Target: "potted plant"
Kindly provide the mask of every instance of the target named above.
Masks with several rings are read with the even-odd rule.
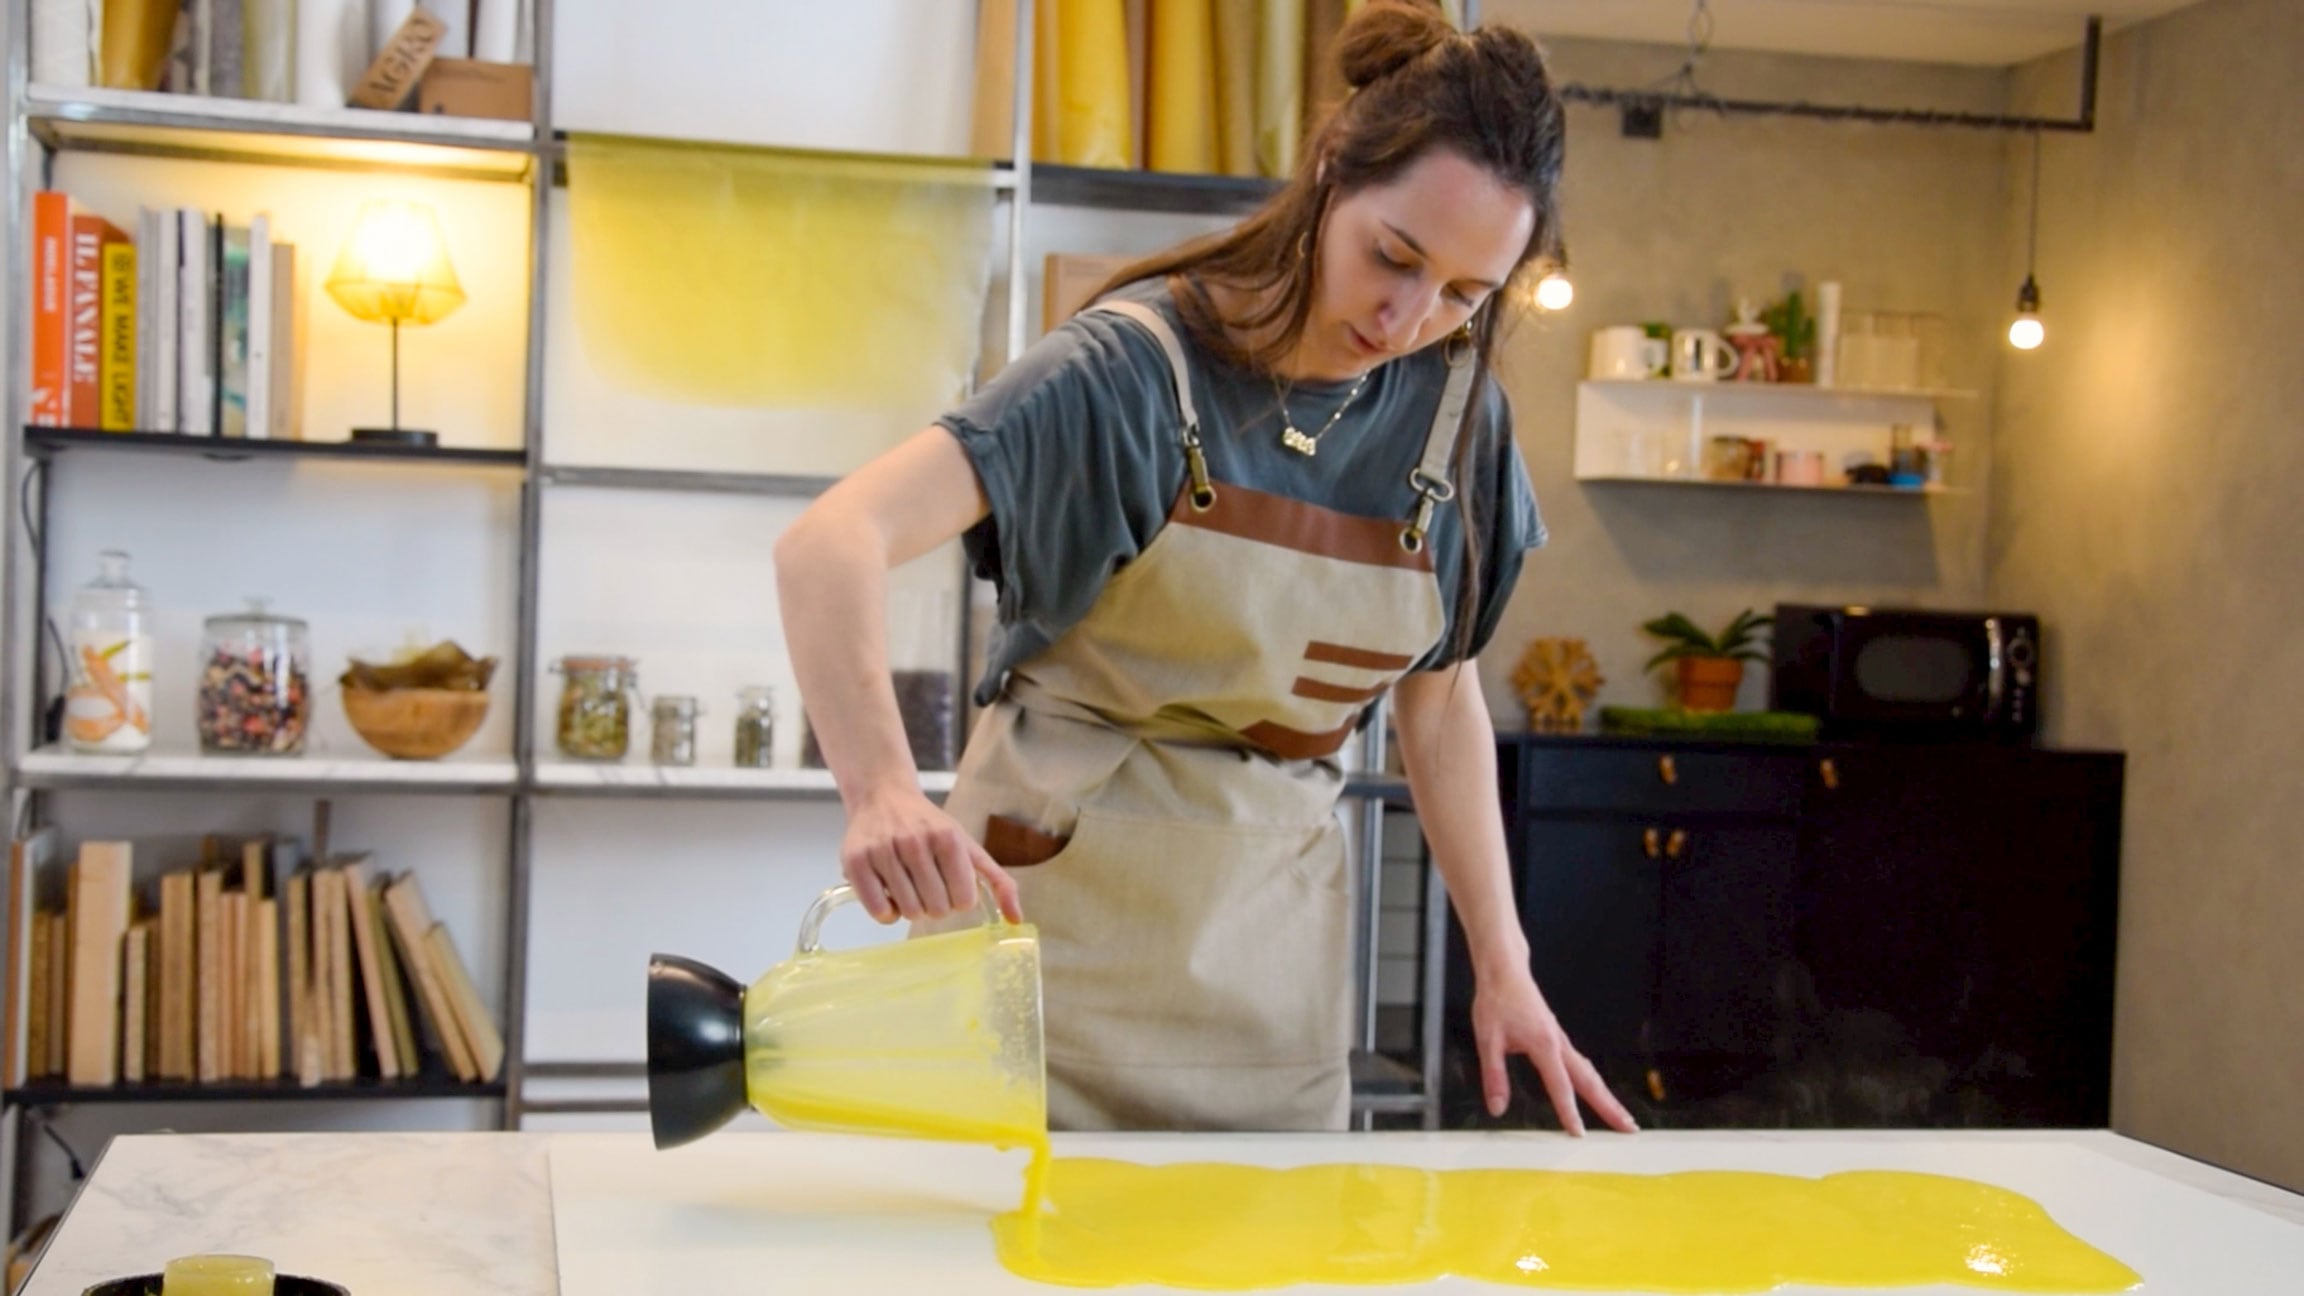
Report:
[[[1813,381],[1813,361],[1816,327],[1815,319],[1807,313],[1801,293],[1793,289],[1782,301],[1770,306],[1763,314],[1762,320],[1780,341],[1780,358],[1777,365],[1777,381],[1805,383]]]
[[[1642,629],[1667,641],[1666,646],[1651,658],[1644,669],[1653,670],[1667,663],[1675,663],[1678,704],[1688,711],[1722,712],[1732,710],[1747,660],[1764,660],[1767,655],[1754,633],[1772,624],[1772,618],[1747,608],[1716,636],[1708,634],[1683,614],[1674,612],[1645,623]]]

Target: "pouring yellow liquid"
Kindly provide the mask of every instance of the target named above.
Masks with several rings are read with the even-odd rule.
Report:
[[[1431,1170],[1399,1165],[1321,1165],[1287,1170],[1217,1163],[1146,1165],[1091,1158],[1061,1158],[1039,1167],[1023,1208],[992,1223],[999,1256],[1011,1273],[1038,1281],[1076,1286],[1151,1284],[1206,1290],[1246,1290],[1297,1284],[1417,1284],[1450,1275],[1522,1287],[1684,1293],[1764,1292],[1783,1284],[1870,1287],[1948,1283],[2007,1292],[2118,1293],[2141,1281],[2135,1271],[2070,1234],[2027,1197],[1974,1181],[1906,1171],[1862,1171],[1815,1177],[1709,1170],[1656,1175],[1530,1170]]]

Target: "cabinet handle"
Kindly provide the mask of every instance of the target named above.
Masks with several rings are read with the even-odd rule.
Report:
[[[1665,785],[1670,786],[1677,785],[1677,769],[1674,757],[1668,754],[1659,757],[1658,767],[1661,780]]]
[[[1644,830],[1642,839],[1644,855],[1651,860],[1659,859],[1661,848],[1661,835],[1658,829],[1652,827]]]
[[[1840,785],[1840,778],[1834,759],[1826,758],[1820,762],[1819,770],[1822,783],[1827,790],[1837,790]]]
[[[1675,860],[1681,859],[1687,844],[1687,833],[1680,829],[1673,829],[1665,841],[1664,852],[1666,857]]]

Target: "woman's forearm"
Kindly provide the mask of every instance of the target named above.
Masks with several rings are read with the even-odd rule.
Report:
[[[918,775],[902,725],[887,663],[886,593],[888,568],[874,527],[847,509],[811,509],[774,546],[777,589],[786,642],[806,709],[808,725],[850,811],[882,789],[917,786]]]
[[[1396,728],[1421,827],[1464,930],[1476,976],[1483,980],[1503,972],[1527,973],[1529,951],[1513,896],[1498,795],[1493,728],[1474,666],[1466,665],[1455,670],[1409,676],[1396,690]]]

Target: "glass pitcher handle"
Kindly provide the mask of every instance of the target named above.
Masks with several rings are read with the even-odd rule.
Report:
[[[844,883],[822,892],[808,910],[800,926],[797,948],[798,955],[821,953],[820,928],[825,918],[838,906],[857,900],[854,888]],[[978,909],[984,915],[986,925],[997,925],[1005,921],[995,904],[988,888],[979,877],[977,884]]]

